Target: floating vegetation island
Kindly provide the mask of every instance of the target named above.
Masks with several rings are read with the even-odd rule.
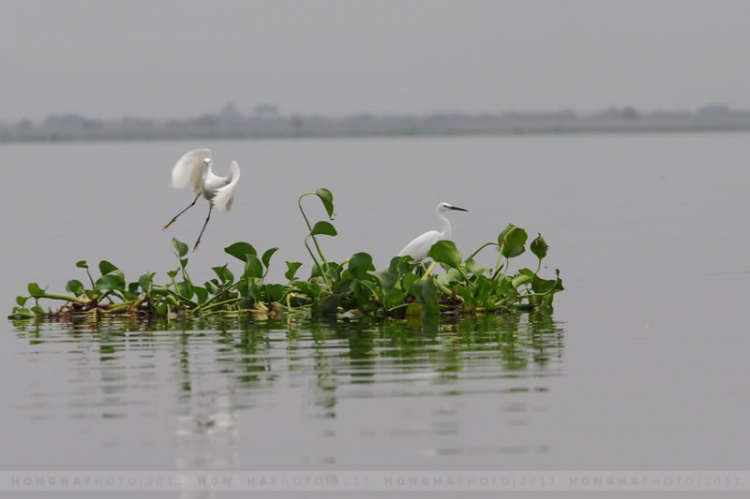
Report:
[[[320,236],[336,237],[336,228],[328,221],[319,221],[312,226],[301,204],[307,196],[318,197],[332,221],[334,212],[333,195],[326,188],[302,194],[298,204],[308,230],[304,243],[312,260],[312,269],[308,279],[298,278],[302,262],[286,262],[286,284],[268,283],[266,279],[273,255],[279,248],[271,248],[260,255],[248,242],[237,242],[226,248],[225,252],[235,258],[239,267],[232,271],[227,264],[212,269],[216,277],[200,285],[193,282],[188,272],[188,245],[176,239],[172,241],[179,266],[167,273],[169,281],[158,285],[155,273],[146,273],[130,283],[118,267],[106,260],[98,264],[100,275],[95,281],[85,260],[75,265],[86,273],[88,285],[77,279],[68,281],[65,294],[51,293],[35,282],[28,285],[28,296],[18,296],[10,319],[50,318],[63,319],[74,314],[91,314],[95,318],[120,314],[158,316],[215,314],[273,316],[285,313],[305,313],[354,320],[366,316],[400,318],[506,312],[516,310],[542,310],[551,308],[555,294],[564,289],[558,269],[550,280],[538,275],[549,247],[540,233],[528,246],[539,262],[535,270],[526,268],[509,273],[510,261],[526,251],[528,236],[524,229],[510,224],[499,234],[496,241],[487,242],[465,259],[452,241],[442,240],[433,245],[428,254],[433,262],[427,267],[408,256],[394,257],[385,271],[377,271],[369,254],[360,251],[341,263],[327,261],[318,240]],[[476,259],[485,248],[495,248],[498,257],[492,266],[485,266]],[[51,302],[64,302],[59,309],[51,308]],[[444,271],[434,272],[439,265]]]

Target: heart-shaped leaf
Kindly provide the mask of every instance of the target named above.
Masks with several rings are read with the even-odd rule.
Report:
[[[372,262],[372,258],[369,254],[361,252],[352,256],[348,264],[348,269],[353,276],[361,280],[367,276],[368,271],[375,271],[375,268]]]
[[[315,194],[319,197],[323,204],[330,219],[333,219],[334,211],[333,196],[330,190],[323,188],[315,190]]]
[[[245,255],[246,263],[245,267],[244,276],[246,277],[263,278],[263,266],[260,260],[255,255],[251,254]]]
[[[45,291],[42,289],[40,287],[37,283],[30,283],[27,288],[29,293],[32,297],[40,297],[44,295]]]
[[[525,252],[525,246],[528,236],[525,230],[510,223],[498,236],[498,244],[501,249],[502,255],[508,258],[513,258],[522,254]]]
[[[310,235],[319,235],[336,236],[337,234],[336,230],[333,225],[328,222],[321,221],[316,223],[311,232]]]
[[[118,268],[113,264],[105,260],[101,260],[103,261],[100,261],[99,266],[100,271],[103,276],[109,274],[118,270]]]
[[[253,246],[246,242],[237,242],[224,249],[226,253],[244,262],[247,262],[246,255],[250,254],[257,257],[257,251]]]
[[[139,279],[139,284],[142,289],[145,293],[149,293],[150,290],[152,285],[153,278],[153,274],[143,274]]]
[[[394,287],[396,283],[396,278],[391,273],[387,272],[370,272],[368,273],[378,279],[382,288],[386,291],[390,291]]]
[[[273,255],[279,250],[276,246],[265,251],[262,256],[262,261],[264,265],[267,269],[270,267],[270,262]]]
[[[173,238],[172,241],[173,246],[177,253],[180,258],[181,258],[185,257],[188,253],[189,248],[187,244],[178,240],[175,238]]]
[[[80,281],[76,280],[69,280],[66,286],[66,290],[72,293],[77,297],[83,295],[85,290],[83,285]]]
[[[96,288],[100,291],[117,291],[124,292],[126,284],[124,278],[117,274],[107,274],[109,275],[104,275],[97,280],[95,284]]]
[[[453,241],[443,240],[444,241],[439,241],[433,245],[427,255],[436,262],[445,264],[456,269],[460,268],[462,258]]]
[[[302,266],[302,262],[288,262],[287,260],[286,264],[288,268],[287,272],[285,273],[285,277],[290,281],[294,280],[295,279],[295,275],[298,269]]]
[[[540,260],[546,257],[548,250],[548,246],[543,236],[539,233],[537,237],[534,239],[530,245],[530,249],[533,254]]]

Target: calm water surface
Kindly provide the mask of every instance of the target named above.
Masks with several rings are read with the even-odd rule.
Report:
[[[667,135],[361,140],[118,143],[2,146],[6,175],[2,206],[2,305],[9,313],[14,299],[31,280],[63,290],[67,278],[83,278],[73,264],[80,259],[113,261],[132,277],[146,270],[165,271],[174,265],[169,238],[194,241],[208,208],[202,201],[166,233],[160,227],[191,201],[189,193],[168,189],[169,167],[187,148],[211,146],[217,171],[223,172],[231,159],[239,160],[243,176],[232,213],[215,215],[191,264],[193,279],[209,279],[210,267],[230,261],[222,247],[244,239],[261,249],[280,246],[271,278],[281,280],[284,260],[305,262],[304,227],[295,205],[298,193],[318,187],[330,187],[335,197],[339,237],[324,241],[328,257],[337,261],[366,249],[381,267],[412,237],[435,226],[433,207],[442,200],[470,209],[452,216],[454,240],[466,255],[511,223],[544,234],[551,247],[546,273],[561,268],[567,290],[557,298],[554,314],[480,318],[432,324],[209,320],[134,323],[26,324],[6,322],[1,335],[0,468],[5,469],[303,469],[736,470],[750,467],[748,328],[750,277],[747,187],[750,183],[750,134]],[[323,209],[312,202],[310,215],[323,218]],[[533,265],[526,254],[513,265]]]

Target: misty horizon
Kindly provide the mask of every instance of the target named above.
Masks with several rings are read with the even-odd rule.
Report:
[[[143,0],[100,2],[89,0],[47,2],[40,0],[5,0],[0,21],[0,42],[6,49],[0,57],[0,122],[41,121],[47,116],[73,113],[104,120],[123,115],[161,119],[182,119],[219,110],[228,101],[236,101],[244,113],[256,103],[275,103],[302,115],[347,116],[375,113],[386,115],[426,115],[437,112],[476,114],[514,109],[528,113],[567,108],[586,115],[615,105],[647,110],[685,110],[716,102],[738,109],[750,109],[750,59],[746,55],[750,34],[745,25],[750,12],[750,3],[736,0],[703,1],[697,0],[629,1],[572,0],[564,2],[415,0],[408,2],[381,0],[377,2],[317,1],[225,1],[211,4],[173,0],[150,2]]]

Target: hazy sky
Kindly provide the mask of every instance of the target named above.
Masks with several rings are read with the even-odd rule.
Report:
[[[153,0],[0,0],[0,122],[27,117],[37,120],[50,113],[76,112],[103,119],[122,116],[182,117],[219,109],[230,100],[247,112],[257,103],[276,103],[285,112],[340,114],[363,112],[424,113],[435,111],[500,111],[508,109],[536,110],[566,107],[587,111],[628,103],[641,108],[691,108],[714,102],[750,109],[750,1],[740,0],[487,0],[323,0],[213,1]]]

